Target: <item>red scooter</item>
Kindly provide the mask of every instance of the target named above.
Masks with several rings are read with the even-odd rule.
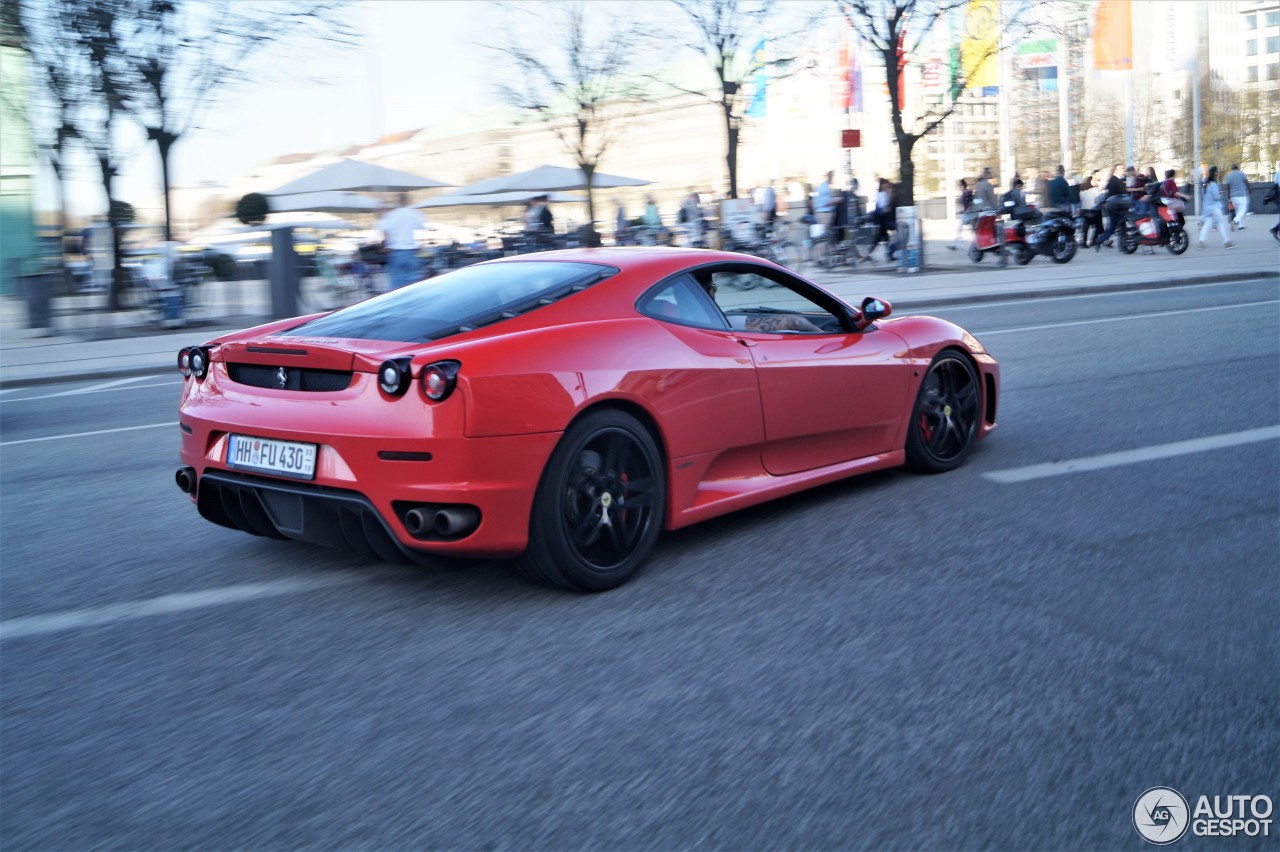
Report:
[[[974,228],[974,238],[968,250],[968,256],[975,263],[980,262],[986,253],[995,253],[999,259],[998,266],[1004,266],[1008,263],[1003,250],[1005,240],[1009,232],[1007,227],[1002,229],[998,211],[989,209],[978,212]]]
[[[1176,214],[1163,205],[1156,207],[1157,215],[1135,213],[1130,211],[1117,230],[1117,244],[1120,251],[1127,254],[1134,254],[1140,246],[1165,246],[1171,254],[1179,255],[1186,251],[1189,246],[1189,237],[1184,227],[1179,221]]]

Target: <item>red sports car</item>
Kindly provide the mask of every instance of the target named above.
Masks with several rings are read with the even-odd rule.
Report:
[[[949,322],[922,316],[888,320],[890,305],[870,297],[855,308],[787,269],[756,258],[715,251],[636,247],[563,251],[520,256],[470,266],[327,314],[286,320],[228,335],[178,353],[184,385],[180,408],[183,464],[176,479],[207,520],[249,533],[350,547],[380,560],[429,560],[431,556],[517,557],[524,574],[539,582],[585,590],[612,589],[634,576],[660,533],[840,478],[901,465],[930,473],[952,469],[995,427],[1000,368],[975,337]]]

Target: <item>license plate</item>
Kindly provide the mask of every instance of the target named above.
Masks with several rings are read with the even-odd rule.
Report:
[[[226,464],[231,468],[261,472],[302,479],[312,479],[314,475],[317,447],[313,444],[267,439],[233,434],[229,436]]]

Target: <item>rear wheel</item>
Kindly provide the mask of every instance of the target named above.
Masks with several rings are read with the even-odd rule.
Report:
[[[976,242],[970,244],[968,251],[969,258],[975,263],[981,262],[984,253],[977,247]]]
[[[1033,259],[1034,254],[1028,245],[1021,243],[1014,243],[1013,248],[1015,253],[1014,257],[1019,265],[1027,265]]]
[[[941,353],[934,359],[921,385],[912,411],[905,449],[907,467],[920,472],[933,473],[948,471],[960,465],[970,451],[977,434],[981,410],[981,396],[977,372],[966,358],[952,349]]]
[[[1166,245],[1167,250],[1172,254],[1179,255],[1185,252],[1189,246],[1189,237],[1185,230],[1179,229],[1170,233],[1169,241]]]
[[[661,528],[665,502],[665,479],[661,456],[651,434],[636,418],[618,410],[601,410],[587,415],[569,428],[549,460],[536,492],[531,518],[528,549],[518,560],[519,569],[535,582],[583,591],[602,591],[620,586],[634,575],[651,552]]]
[[[1073,259],[1077,251],[1078,245],[1073,235],[1067,234],[1060,234],[1054,242],[1052,253],[1052,258],[1055,263],[1066,263]]]

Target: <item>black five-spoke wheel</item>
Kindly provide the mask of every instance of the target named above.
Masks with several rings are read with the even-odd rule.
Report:
[[[653,547],[662,524],[665,493],[664,474],[660,455],[650,432],[632,416],[618,410],[602,410],[588,415],[570,428],[551,457],[539,485],[532,513],[529,548],[519,561],[522,571],[533,580],[546,584],[591,591],[607,590],[623,584],[637,571]]]
[[[947,351],[938,355],[931,364],[920,388],[913,411],[906,444],[907,465],[913,469],[924,472],[942,472],[955,468],[964,460],[971,448],[978,430],[981,413],[981,395],[976,370],[965,357],[953,351]]]

